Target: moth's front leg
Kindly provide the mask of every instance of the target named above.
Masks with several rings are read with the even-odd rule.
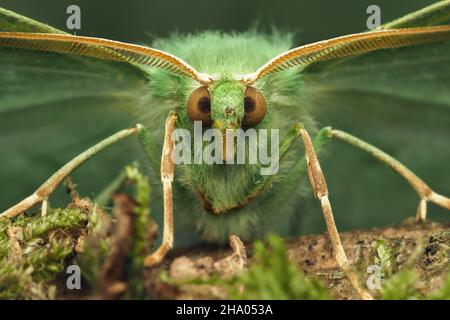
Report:
[[[307,131],[301,124],[298,124],[293,127],[298,136],[302,140],[304,145],[307,168],[310,181],[314,194],[320,202],[327,227],[328,232],[330,236],[334,255],[339,267],[343,269],[347,277],[362,299],[372,300],[373,298],[366,290],[361,287],[357,274],[353,270],[351,265],[349,262],[341,242],[340,236],[336,227],[330,201],[329,201],[327,184],[310,137]]]
[[[164,215],[164,222],[162,243],[156,251],[145,258],[144,264],[147,268],[153,266],[161,262],[173,245],[173,208],[172,185],[174,177],[174,164],[172,160],[172,155],[174,147],[173,134],[177,118],[176,113],[171,112],[168,117],[165,124],[165,132],[164,141],[161,159],[161,179],[163,187]],[[142,143],[142,136],[140,135],[139,137]]]

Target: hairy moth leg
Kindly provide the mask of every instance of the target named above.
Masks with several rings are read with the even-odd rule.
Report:
[[[177,118],[176,113],[171,112],[168,117],[165,124],[165,132],[163,148],[161,158],[161,179],[163,186],[164,216],[163,238],[162,243],[155,252],[145,258],[144,263],[145,267],[151,267],[161,262],[173,245],[173,208],[172,185],[174,177],[174,164],[172,160],[172,155],[174,147],[173,134]],[[141,133],[139,136],[140,141],[145,145],[145,136]]]
[[[341,140],[367,152],[395,171],[409,183],[419,196],[419,203],[416,216],[416,220],[417,222],[426,220],[427,210],[427,202],[429,201],[449,210],[450,210],[450,198],[446,197],[435,192],[421,179],[403,164],[391,156],[372,145],[346,132],[330,128],[326,128],[327,136]]]
[[[315,195],[320,199],[326,223],[332,242],[333,250],[335,258],[338,264],[345,272],[352,285],[353,285],[362,299],[372,299],[372,296],[368,293],[360,286],[357,275],[352,269],[344,251],[334,220],[331,205],[328,199],[328,192],[323,174],[318,161],[315,150],[320,150],[328,139],[325,129],[320,130],[314,138],[314,143],[312,143],[305,129],[300,125],[296,125],[289,131],[287,135],[282,141],[280,145],[280,161],[286,155],[293,144],[300,137],[304,141],[305,149],[305,155],[292,170],[289,175],[295,177],[307,170]],[[263,190],[271,181],[270,176],[264,176],[265,180],[263,186],[258,186],[251,194],[257,194]],[[322,193],[318,196],[319,186]]]
[[[368,292],[361,287],[357,274],[353,270],[351,265],[349,262],[345,252],[337,229],[335,223],[331,205],[329,200],[327,184],[317,157],[310,137],[308,133],[302,125],[296,125],[295,129],[298,135],[302,140],[304,145],[307,169],[311,185],[315,196],[320,202],[331,241],[335,258],[340,268],[342,268],[352,285],[356,290],[362,299],[372,300],[373,298]]]
[[[0,214],[0,218],[5,217],[14,217],[22,213],[41,201],[43,203],[42,210],[42,214],[45,215],[47,208],[47,199],[61,182],[76,169],[85,162],[103,150],[119,141],[120,141],[134,134],[138,134],[138,128],[130,128],[118,132],[95,145],[74,158],[66,164],[55,173],[37,189],[34,193],[7,210]]]

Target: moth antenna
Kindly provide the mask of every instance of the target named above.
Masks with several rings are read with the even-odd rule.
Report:
[[[450,40],[450,25],[443,25],[441,26],[423,27],[373,31],[369,32],[348,35],[330,39],[298,47],[290,50],[277,56],[259,68],[256,72],[244,75],[240,77],[241,81],[247,84],[251,84],[269,74],[299,66],[304,66],[318,62],[352,56],[382,49],[396,48],[429,43],[440,41]]]
[[[0,46],[27,49],[86,56],[104,60],[110,60],[133,63],[139,65],[149,65],[171,71],[175,70],[177,74],[188,76],[204,85],[209,85],[212,81],[210,77],[199,72],[185,61],[164,51],[139,45],[132,44],[106,39],[80,36],[61,34],[35,33],[11,32],[0,32]]]

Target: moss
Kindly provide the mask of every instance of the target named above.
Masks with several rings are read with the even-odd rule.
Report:
[[[60,208],[56,209],[50,210],[46,216],[29,216],[21,215],[13,224],[20,227],[24,230],[23,239],[25,242],[35,238],[43,236],[49,232],[56,229],[61,230],[61,229],[72,230],[78,230],[84,226],[88,218],[86,213],[77,208],[67,208],[63,209]]]
[[[435,272],[444,271],[450,269],[450,231],[445,231],[430,235],[427,240],[422,260],[422,267],[430,271]]]
[[[380,299],[396,300],[415,299],[450,299],[450,275],[449,268],[450,248],[449,244],[450,236],[450,232],[445,231],[434,233],[419,241],[414,251],[400,269],[383,283]],[[437,289],[429,289],[431,279],[444,271],[444,275],[439,277],[441,284]]]
[[[449,271],[443,283],[439,289],[431,293],[427,296],[427,299],[432,300],[450,300],[450,273]]]
[[[64,269],[66,260],[74,251],[77,236],[86,223],[88,215],[81,210],[73,208],[50,210],[46,216],[36,215],[22,215],[14,219],[0,219],[0,298],[7,299],[45,299],[54,298],[56,294],[54,286],[49,285],[49,281],[54,279]],[[15,230],[13,235],[7,230]]]
[[[151,230],[155,226],[151,219],[149,206],[151,193],[150,185],[147,177],[141,174],[136,166],[127,166],[125,170],[126,175],[129,180],[134,182],[135,186],[135,199],[137,203],[135,210],[133,249],[132,249],[129,278],[130,290],[130,297],[137,299],[141,299],[145,297],[144,290],[143,272],[144,258],[148,254],[153,235]]]
[[[86,229],[85,235],[82,242],[81,254],[76,257],[76,262],[82,271],[83,278],[87,281],[91,288],[96,288],[101,268],[105,260],[110,249],[112,240],[109,232],[112,221],[110,216],[106,214],[95,205],[91,214],[90,214]]]
[[[43,283],[34,280],[33,275],[33,267],[27,267],[20,263],[16,263],[7,259],[3,259],[0,264],[0,299],[51,299],[56,297],[56,290],[54,286],[47,286]]]
[[[382,289],[382,293],[380,299],[385,300],[400,300],[419,299],[420,297],[419,289],[417,285],[418,275],[414,271],[410,270],[404,270],[395,274],[383,283]]]
[[[125,297],[135,299],[141,299],[145,298],[143,274],[144,267],[143,263],[145,257],[149,252],[152,239],[154,236],[155,226],[150,214],[149,204],[150,198],[150,185],[147,177],[140,172],[137,165],[127,166],[119,176],[123,180],[114,182],[115,191],[109,185],[106,192],[101,193],[112,196],[117,192],[131,193],[136,203],[133,213],[133,229],[132,249],[129,253],[126,263],[126,274],[128,285],[128,289]],[[115,219],[109,214],[104,212],[97,207],[90,216],[87,226],[82,253],[77,258],[77,263],[83,271],[83,276],[96,293],[100,291],[100,280],[103,267],[107,258],[111,251],[114,244]],[[103,202],[107,202],[104,197]]]
[[[275,299],[279,300],[290,299],[329,299],[328,294],[324,285],[317,280],[306,277],[298,268],[298,267],[289,261],[286,248],[282,239],[273,235],[268,237],[268,247],[264,246],[262,242],[255,242],[254,247],[255,262],[246,273],[242,275],[236,283],[231,295],[232,298],[241,299]],[[244,286],[242,291],[240,286]]]
[[[383,283],[382,293],[379,299],[386,300],[414,300],[418,299],[439,300],[450,300],[450,272],[448,272],[444,280],[439,288],[427,294],[423,294],[420,289],[423,284],[420,280],[420,278],[417,272],[406,269],[396,273],[393,276]]]
[[[374,264],[378,265],[379,266],[381,270],[381,274],[382,278],[384,278],[392,274],[392,270],[393,264],[392,262],[393,258],[393,254],[391,249],[386,243],[384,240],[377,240],[373,245],[375,246],[375,250],[376,254],[374,257]]]
[[[71,182],[69,187],[73,200],[68,208],[50,209],[46,217],[38,214],[25,214],[13,219],[0,219],[0,289],[1,293],[0,298],[7,299],[47,299],[54,296],[52,287],[48,285],[65,267],[77,253],[76,262],[81,268],[83,277],[95,291],[97,289],[105,261],[111,251],[115,229],[114,220],[110,214],[106,213],[88,199],[80,199]],[[136,166],[127,166],[124,171],[122,184],[117,187],[124,189],[131,185],[135,186],[133,191],[136,201],[136,205],[133,214],[133,244],[126,263],[127,278],[129,283],[128,298],[145,298],[143,282],[143,261],[150,247],[150,242],[154,236],[155,227],[150,217],[149,203],[150,197],[150,187],[147,177],[141,174]],[[11,227],[15,227],[14,240],[8,232]],[[12,248],[11,241],[14,241],[15,252]]]
[[[298,267],[289,260],[287,250],[283,240],[276,236],[272,235],[267,238],[267,247],[260,241],[254,242],[254,260],[248,270],[241,274],[230,277],[224,277],[218,274],[204,278],[193,278],[178,280],[171,279],[168,274],[164,271],[160,273],[160,280],[165,283],[176,287],[193,285],[200,286],[216,286],[220,287],[226,291],[228,298],[246,300],[252,300],[256,299],[261,300],[271,299],[278,300],[307,300],[312,299],[319,300],[330,299],[326,288],[319,280],[310,278],[298,269]]]
[[[29,265],[33,267],[33,278],[40,281],[52,280],[56,274],[58,274],[64,270],[66,258],[72,254],[74,249],[73,239],[70,237],[63,237],[59,238],[52,238],[45,246],[41,246],[30,252],[26,257],[25,265]]]

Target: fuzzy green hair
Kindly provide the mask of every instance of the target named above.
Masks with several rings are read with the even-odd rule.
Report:
[[[297,144],[281,163],[280,170],[270,185],[277,186],[264,191],[243,208],[235,208],[240,203],[245,203],[248,196],[256,186],[264,181],[260,174],[260,165],[180,165],[176,167],[174,190],[174,198],[181,201],[174,204],[175,228],[181,231],[175,233],[175,243],[193,243],[200,239],[222,243],[226,242],[229,234],[234,233],[247,240],[263,237],[269,230],[280,233],[292,232],[293,220],[298,213],[299,201],[303,192],[298,186],[301,176],[289,177],[287,173],[302,156],[301,146]],[[224,33],[216,31],[208,31],[190,35],[173,34],[170,38],[155,40],[151,46],[166,51],[185,60],[199,71],[212,75],[220,80],[209,89],[213,101],[232,101],[223,95],[241,94],[230,82],[229,90],[224,88],[235,76],[255,71],[270,59],[292,47],[293,34],[274,32],[270,34],[265,34],[253,29],[242,33]],[[176,110],[178,115],[177,127],[184,128],[193,133],[193,124],[186,111],[186,102],[192,92],[201,85],[194,80],[165,71],[149,68],[149,94],[142,99],[139,114],[142,123],[152,128],[159,128],[151,133],[158,148],[162,148],[163,134],[165,118],[171,110]],[[263,95],[266,101],[267,109],[265,118],[256,128],[279,129],[280,140],[287,135],[288,131],[295,123],[300,122],[310,130],[314,131],[314,123],[307,110],[298,105],[298,101],[302,101],[300,74],[298,67],[284,72],[271,75],[259,81],[254,85]],[[199,197],[201,191],[220,214],[216,215],[206,212]],[[156,185],[153,203],[160,203],[153,210],[161,213],[159,186]],[[295,178],[297,182],[288,186],[283,186],[282,181]],[[278,208],[282,202],[286,209],[281,213]]]

